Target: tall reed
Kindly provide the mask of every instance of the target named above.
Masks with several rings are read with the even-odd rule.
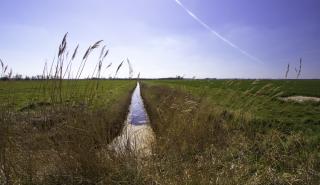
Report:
[[[67,32],[59,45],[58,51],[51,63],[45,62],[41,77],[38,81],[0,82],[2,92],[6,92],[5,99],[0,95],[0,184],[93,184],[107,182],[111,182],[110,174],[117,176],[113,171],[119,159],[113,156],[113,152],[108,150],[107,146],[121,131],[130,101],[130,95],[135,85],[133,81],[102,81],[103,72],[110,68],[111,64],[104,66],[104,62],[110,51],[105,46],[101,47],[99,58],[93,76],[97,80],[81,80],[91,53],[100,48],[102,40],[96,42],[88,48],[77,66],[77,60],[79,53],[79,46],[78,44],[71,54],[69,51],[68,34]],[[1,71],[1,77],[11,77],[12,73],[1,59],[0,61]],[[71,70],[76,70],[77,74],[71,79],[70,76]],[[14,88],[11,93],[10,87]],[[67,74],[69,80],[66,80]]]

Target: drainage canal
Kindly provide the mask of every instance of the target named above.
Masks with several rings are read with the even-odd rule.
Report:
[[[129,109],[129,112],[126,119],[124,127],[121,134],[116,138],[114,140],[110,145],[112,149],[119,153],[124,153],[129,151],[141,155],[151,155],[151,145],[154,140],[154,134],[152,129],[149,124],[149,120],[141,95],[139,81],[132,95],[131,102]]]

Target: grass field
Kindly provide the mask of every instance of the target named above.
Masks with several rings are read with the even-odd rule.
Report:
[[[1,93],[0,102],[0,168],[0,184],[73,184],[94,184],[107,174],[113,164],[110,159],[105,158],[108,154],[107,145],[121,132],[128,109],[132,92],[136,82],[127,80],[95,81],[91,80],[71,81],[63,81],[62,89],[55,87],[58,81],[50,80],[48,81],[12,81],[0,82]],[[108,182],[108,177],[104,180]]]
[[[319,97],[320,80],[198,80],[154,81],[144,81],[142,90],[148,112],[151,118],[151,123],[156,133],[157,143],[154,150],[156,154],[154,159],[161,170],[157,171],[155,166],[153,175],[161,180],[166,179],[165,184],[298,184],[317,184],[320,180],[320,156],[319,152],[320,134],[320,103],[305,103],[283,102],[277,97],[292,95],[310,95]]]
[[[204,81],[206,80],[188,81],[151,81],[147,83],[161,85],[189,93],[196,97],[204,98],[214,106],[220,107],[233,112],[239,111],[244,112],[254,119],[265,120],[276,122],[283,122],[293,127],[297,126],[297,129],[307,129],[314,130],[313,126],[320,124],[320,115],[318,114],[320,111],[319,103],[310,102],[304,103],[284,102],[278,99],[283,96],[298,95],[320,97],[320,80],[264,80],[260,81],[248,80],[220,80]],[[303,125],[308,124],[308,129]]]
[[[60,90],[58,86],[59,81],[49,80],[51,81],[43,80],[44,81],[38,80],[40,81],[0,81],[0,102],[5,103],[11,104],[17,109],[21,109],[33,103],[49,102],[58,104],[71,102],[76,103],[84,103],[88,104],[91,103],[90,106],[107,106],[111,103],[116,102],[124,93],[128,93],[129,88],[133,89],[135,82],[127,80],[107,80],[103,81],[99,80],[69,80],[63,81],[61,90],[62,102],[60,102]],[[89,102],[91,98],[93,102]]]
[[[1,157],[0,184],[137,184],[317,184],[320,180],[320,104],[313,102],[298,103],[279,100],[281,96],[300,95],[320,97],[320,80],[141,80],[142,96],[151,121],[151,125],[156,135],[156,141],[152,149],[152,156],[142,159],[129,152],[124,155],[119,155],[108,149],[108,145],[121,131],[129,106],[131,93],[136,84],[135,80],[46,80],[42,81],[0,81],[0,151]]]
[[[278,96],[302,95],[309,96],[313,96],[320,97],[320,80],[235,80],[229,79],[231,80],[183,80],[185,81],[165,80],[160,81],[157,83],[174,84],[183,85],[192,87],[207,88],[213,88],[228,89],[240,91],[244,92],[245,91],[249,91],[252,93],[256,93],[260,90],[259,95],[272,95],[272,93],[282,93]],[[264,86],[265,91],[261,91]]]

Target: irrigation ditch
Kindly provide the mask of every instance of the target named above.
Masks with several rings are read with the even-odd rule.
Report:
[[[126,119],[124,125],[123,129],[120,135],[113,140],[109,146],[113,150],[120,154],[124,154],[129,152],[141,157],[151,156],[151,148],[152,144],[155,140],[154,133],[150,125],[150,120],[146,111],[141,94],[140,89],[140,85],[138,81],[136,87],[133,93],[131,99],[131,103],[129,107],[129,111]]]

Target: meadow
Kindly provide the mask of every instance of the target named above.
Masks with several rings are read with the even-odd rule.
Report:
[[[112,140],[119,135],[123,127],[128,110],[131,95],[137,80],[52,80],[20,81],[0,81],[0,88],[0,141],[1,167],[0,172],[1,184],[206,184],[317,184],[320,180],[320,104],[316,102],[286,102],[278,99],[283,96],[300,95],[320,97],[320,80],[140,80],[142,94],[147,112],[150,118],[150,124],[155,133],[156,140],[152,147],[152,156],[140,157],[129,151],[120,154],[115,152],[108,147]]]
[[[1,68],[0,83],[0,184],[118,184],[122,182],[131,184],[137,175],[138,167],[135,157],[130,155],[117,153],[110,145],[115,138],[120,135],[126,121],[132,93],[136,84],[135,80],[118,79],[117,74],[124,62],[123,60],[119,65],[112,80],[102,80],[102,74],[110,67],[112,62],[105,66],[103,62],[109,52],[105,45],[101,46],[102,40],[92,43],[79,59],[78,44],[70,56],[66,32],[60,44],[57,55],[53,60],[51,64],[45,63],[42,74],[32,78],[27,77],[23,79],[17,75],[13,78],[13,73],[5,62],[0,59]],[[94,70],[87,78],[83,77],[83,71],[87,63],[90,54],[99,48],[100,54]],[[126,63],[130,64],[128,58]]]
[[[283,102],[279,97],[291,95],[306,95],[320,97],[320,80],[314,80],[170,80],[156,80],[152,81],[145,81],[142,86],[142,92],[151,121],[151,125],[156,133],[157,143],[154,147],[155,151],[152,174],[165,184],[318,184],[320,180],[320,104],[313,102],[298,103],[294,102]]]
[[[126,60],[129,67],[129,79],[117,79],[117,74],[125,60],[119,64],[113,78],[107,80],[100,77],[112,64],[104,66],[103,62],[109,51],[105,46],[101,47],[100,56],[92,74],[85,81],[82,74],[90,54],[99,47],[103,41],[98,41],[88,47],[80,61],[77,69],[70,69],[75,62],[79,44],[70,56],[65,35],[59,47],[58,55],[51,65],[46,63],[42,73],[37,80],[23,80],[12,77],[12,71],[8,72],[8,67],[1,59],[0,102],[0,184],[80,184],[126,184],[130,185],[155,184],[320,184],[320,102],[303,102],[285,101],[281,98],[295,95],[320,97],[320,80],[149,80],[132,78],[133,72],[130,60]],[[123,132],[128,124],[127,118],[132,93],[137,82],[140,82],[141,93],[151,129],[152,141],[148,155],[140,155],[129,147],[129,138],[124,145],[124,150],[118,153],[112,144]]]
[[[109,153],[107,145],[121,132],[130,102],[131,94],[136,83],[128,80],[112,80],[108,81],[88,80],[80,80],[76,81],[68,80],[62,82],[61,90],[54,86],[60,81],[52,80],[39,80],[35,81],[8,81],[0,82],[1,95],[0,100],[0,160],[0,184],[82,184],[96,184],[105,175],[112,164],[106,157]]]
[[[70,102],[81,104],[90,104],[90,106],[106,106],[119,100],[119,96],[123,96],[123,93],[127,93],[129,87],[132,91],[136,83],[128,80],[107,80],[103,81],[99,80],[63,80],[61,89],[56,85],[60,83],[59,80],[34,80],[26,81],[22,80],[12,81],[0,81],[0,102],[10,104],[17,110],[27,108],[31,105],[36,104],[47,104],[51,103],[56,104],[64,104]],[[61,93],[61,100],[60,97],[60,91]]]

